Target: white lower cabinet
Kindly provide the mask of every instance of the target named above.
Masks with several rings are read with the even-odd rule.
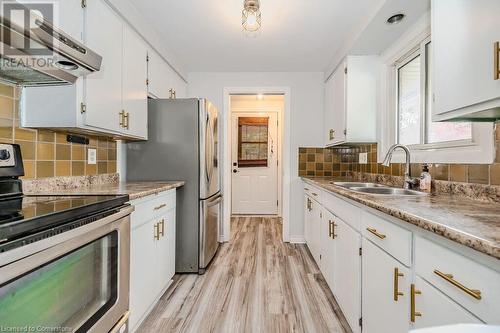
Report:
[[[175,272],[175,189],[160,194],[151,196],[131,202],[136,208],[131,217],[130,282],[130,314],[129,325],[132,333],[146,317],[169,285]]]
[[[414,298],[414,311],[418,314],[414,318],[414,328],[421,328],[461,323],[482,323],[482,322],[449,298],[423,279],[417,276],[415,279],[414,287],[416,291]]]
[[[363,300],[362,304],[363,322],[363,331],[372,333],[401,332],[407,332],[409,328],[409,322],[410,297],[409,293],[411,277],[410,270],[384,251],[382,250],[365,238],[363,238],[362,243],[363,252],[362,257],[362,266],[363,270],[362,279]]]
[[[449,324],[468,323],[499,324],[500,305],[498,301],[500,274],[500,263],[495,264],[483,254],[485,260],[472,260],[478,257],[478,253],[461,245],[444,245],[450,242],[422,238],[430,232],[405,224],[372,209],[325,191],[318,191],[311,183],[304,186],[305,226],[305,240],[310,250],[353,332],[384,333],[405,333],[412,329]]]

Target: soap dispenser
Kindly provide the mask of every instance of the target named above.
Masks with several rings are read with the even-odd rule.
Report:
[[[431,192],[431,184],[432,178],[429,172],[429,166],[426,164],[424,164],[422,170],[422,172],[420,178],[420,190],[427,192]]]

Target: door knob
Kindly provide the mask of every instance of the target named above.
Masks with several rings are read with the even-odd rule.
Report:
[[[237,169],[233,169],[233,173],[237,173],[239,171]]]

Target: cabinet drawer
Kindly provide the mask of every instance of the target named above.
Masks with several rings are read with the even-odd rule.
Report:
[[[361,225],[361,209],[356,206],[349,203],[333,195],[334,194],[325,193],[323,197],[323,204],[325,208],[326,208],[336,216],[348,224],[353,228],[358,231],[360,231]]]
[[[308,183],[304,183],[304,192],[319,203],[322,204],[322,201],[323,191],[319,188]]]
[[[416,237],[415,258],[416,262],[415,266],[417,274],[425,279],[448,296],[460,304],[488,324],[500,324],[500,304],[498,301],[500,298],[500,273],[493,270],[449,249],[421,237]]]
[[[362,211],[362,232],[363,236],[382,248],[399,261],[407,266],[411,266],[411,255],[412,233],[406,229],[402,228],[391,222],[383,219],[375,215]]]
[[[169,210],[175,207],[176,203],[176,189],[163,192],[143,198],[136,200],[131,201],[131,204],[135,206],[135,211],[132,213],[131,218],[132,228],[133,228],[151,219],[165,214]]]

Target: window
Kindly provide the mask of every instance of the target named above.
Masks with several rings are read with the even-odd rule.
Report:
[[[268,167],[268,129],[269,117],[238,117],[238,167]]]
[[[397,134],[397,142],[403,144],[426,148],[455,144],[460,142],[465,143],[472,141],[472,126],[470,122],[451,123],[449,122],[432,122],[432,63],[431,58],[432,45],[429,39],[425,39],[416,50],[396,63],[397,93],[397,119],[398,123]]]

